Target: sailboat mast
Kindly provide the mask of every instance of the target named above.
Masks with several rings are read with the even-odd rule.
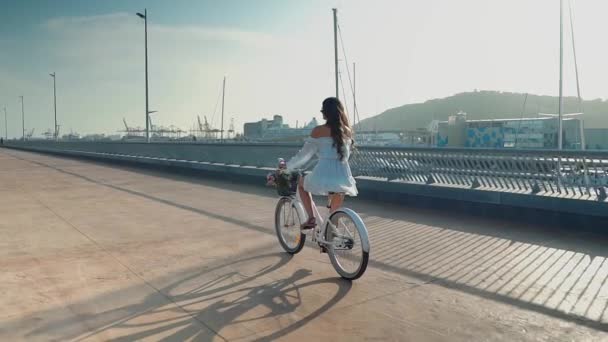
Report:
[[[572,4],[573,3],[569,2],[569,12],[570,26],[572,42],[573,56],[574,60],[576,81],[579,110],[582,114],[581,115],[584,115],[584,111],[580,89],[579,74],[577,58],[576,50],[574,29]],[[582,117],[579,121],[580,131],[580,136],[581,150],[585,150],[585,145],[586,145],[584,133],[584,121]]]
[[[558,130],[558,149],[561,150],[563,149],[563,123],[562,119],[563,113],[563,0],[560,0],[560,62],[559,69],[560,67],[559,76],[559,99]]]
[[[224,76],[223,82],[222,99],[222,103],[221,122],[221,130],[220,134],[221,138],[220,140],[223,144],[224,140],[224,115],[225,95],[225,91],[226,81],[226,77]]]
[[[357,111],[356,96],[356,63],[353,63],[353,118],[352,127],[354,130],[356,123],[356,115]]]
[[[335,78],[335,86],[336,98],[339,98],[339,85],[338,52],[338,47],[337,26],[337,8],[332,8],[333,12],[334,34],[334,46]]]

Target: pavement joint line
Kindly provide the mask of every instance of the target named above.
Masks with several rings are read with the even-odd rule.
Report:
[[[113,259],[120,265],[140,280],[146,285],[155,291],[167,300],[172,303],[190,317],[204,326],[224,341],[228,341],[228,340],[204,322],[176,302],[169,296],[165,294],[144,278],[123,262],[102,245],[81,230],[54,210],[32,194],[28,194],[37,202],[48,210],[58,218],[80,234]],[[37,164],[28,160],[22,159],[23,160],[35,164]],[[24,192],[29,192],[23,189]]]
[[[96,185],[100,186],[104,186],[114,190],[130,194],[136,196],[184,210],[201,214],[216,219],[225,221],[236,225],[240,227],[256,231],[275,236],[274,231],[251,223],[250,221],[244,221],[203,210],[183,204],[171,201],[167,199],[151,195],[140,191],[123,188],[119,186],[102,181],[70,171],[66,170],[40,162],[31,161],[26,159],[22,159],[25,161],[57,171],[75,177],[79,178]]]

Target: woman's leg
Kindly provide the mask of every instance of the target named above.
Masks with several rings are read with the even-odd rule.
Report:
[[[329,195],[330,197],[331,206],[330,210],[332,213],[338,209],[343,206],[344,200],[344,194],[342,193],[337,193]]]
[[[298,185],[299,193],[303,205],[308,215],[309,219],[314,217],[314,215],[312,207],[312,197],[310,193],[304,190],[303,183],[304,177],[300,177]]]

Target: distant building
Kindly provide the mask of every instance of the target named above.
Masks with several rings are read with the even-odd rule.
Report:
[[[81,137],[80,136],[80,140],[89,141],[120,141],[122,137],[119,135],[115,135],[95,134],[88,134]]]
[[[290,128],[289,125],[283,123],[283,117],[280,115],[274,115],[273,120],[263,119],[257,122],[247,123],[244,124],[244,138],[252,140],[293,140],[293,138],[304,137],[309,136],[312,129],[318,125],[316,118],[314,118],[302,128]]]
[[[368,146],[387,146],[392,144],[397,145],[401,143],[401,132],[359,132],[355,131],[355,140],[357,145]]]
[[[61,138],[61,140],[80,140],[80,135],[77,133],[75,133],[71,132],[73,133],[63,135]]]
[[[244,123],[244,133],[245,137],[250,138],[262,138],[269,129],[274,130],[289,129],[288,125],[283,125],[283,119],[281,115],[274,115],[272,120],[263,119],[257,122],[249,123]]]
[[[466,113],[461,112],[453,116],[447,121],[437,123],[435,143],[436,147],[501,148],[556,149],[558,142],[557,132],[558,128],[558,119],[554,117],[548,117],[513,119],[481,120],[466,120]],[[580,120],[576,118],[563,118],[563,149],[581,149],[581,139]],[[586,145],[590,145],[587,140]]]
[[[585,128],[585,138],[586,148],[592,150],[608,150],[608,128]]]

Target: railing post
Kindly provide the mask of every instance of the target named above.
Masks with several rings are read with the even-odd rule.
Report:
[[[599,186],[601,187],[596,188],[596,192],[598,201],[604,201],[608,196],[607,196],[605,188],[603,186]]]
[[[534,183],[531,188],[531,194],[537,194],[541,191],[540,187],[537,182],[534,182]]]
[[[478,180],[477,178],[474,178],[472,183],[471,185],[471,189],[476,189],[480,187],[481,185]]]

